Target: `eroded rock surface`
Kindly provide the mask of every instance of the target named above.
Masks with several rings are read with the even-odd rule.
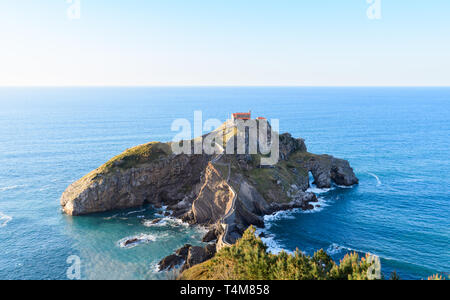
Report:
[[[289,134],[278,135],[270,130],[270,139],[279,137],[279,162],[275,165],[267,167],[260,164],[262,156],[248,153],[242,154],[188,155],[184,154],[176,155],[172,153],[170,144],[158,143],[151,143],[133,148],[128,150],[69,186],[60,199],[64,213],[75,216],[141,206],[147,203],[158,207],[167,206],[172,216],[192,224],[207,226],[209,230],[203,241],[215,243],[202,248],[188,245],[160,262],[161,269],[169,269],[184,263],[184,269],[210,258],[213,252],[236,241],[250,225],[264,227],[263,216],[277,211],[298,208],[306,210],[313,208],[312,203],[317,202],[317,197],[312,193],[307,192],[309,186],[309,172],[313,175],[315,183],[319,188],[329,188],[334,184],[346,186],[357,184],[358,180],[348,162],[328,155],[316,155],[308,152],[304,140],[294,138]],[[227,143],[241,134],[236,128],[226,123],[219,130],[223,130]]]

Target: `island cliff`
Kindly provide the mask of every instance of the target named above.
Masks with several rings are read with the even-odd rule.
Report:
[[[203,241],[215,243],[204,248],[186,246],[161,262],[161,269],[171,268],[185,261],[185,269],[202,262],[212,257],[216,250],[235,243],[250,225],[254,225],[260,227],[264,226],[263,216],[277,211],[298,208],[305,210],[312,209],[312,203],[317,201],[316,195],[307,191],[309,187],[309,172],[314,178],[314,184],[320,188],[329,188],[334,184],[348,186],[357,184],[358,180],[348,162],[328,155],[318,155],[309,153],[303,139],[294,138],[288,133],[279,135],[269,127],[269,136],[279,140],[279,162],[269,167],[261,165],[262,154],[226,154],[221,145],[222,151],[217,154],[174,154],[171,143],[150,143],[129,149],[69,186],[61,198],[61,205],[66,214],[75,216],[152,204],[157,207],[167,206],[173,216],[191,224],[203,225],[210,229]],[[243,134],[248,149],[248,131],[242,131],[229,120],[215,131],[223,136],[223,147]]]

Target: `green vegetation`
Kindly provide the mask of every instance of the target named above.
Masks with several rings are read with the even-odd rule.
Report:
[[[259,238],[255,236],[255,229],[251,226],[235,245],[221,249],[214,258],[202,264],[193,267],[185,271],[181,274],[180,278],[184,280],[368,280],[368,271],[371,265],[366,258],[359,259],[358,254],[354,253],[346,256],[338,266],[322,249],[311,257],[303,254],[297,250],[293,256],[283,252],[277,255],[271,254],[267,252],[267,247]]]
[[[436,275],[431,276],[427,279],[430,281],[441,281],[446,280],[445,277],[441,276],[443,275],[436,274]],[[450,280],[450,275],[449,278]]]
[[[83,177],[84,180],[88,179],[97,178],[98,175],[104,175],[109,173],[116,169],[126,169],[138,166],[139,165],[152,162],[163,157],[167,156],[171,154],[171,148],[170,144],[164,143],[155,142],[151,142],[146,144],[141,145],[128,149],[120,155],[116,156],[100,167]]]
[[[134,147],[126,150],[126,151],[110,160],[104,165],[102,167],[104,171],[108,171],[114,168],[128,169],[129,168],[134,167],[140,164],[149,163],[162,157],[169,155],[171,152],[171,148],[169,144],[162,143],[156,142],[153,142]]]
[[[281,161],[273,168],[259,168],[259,164],[261,157],[260,155],[252,155],[252,164],[254,168],[251,170],[244,173],[255,185],[258,191],[262,194],[264,198],[270,201],[284,203],[292,201],[287,195],[287,191],[294,185],[299,185],[298,178],[308,178],[308,171],[304,166],[305,155],[309,158],[313,156],[310,153],[300,152],[293,153],[288,161]]]

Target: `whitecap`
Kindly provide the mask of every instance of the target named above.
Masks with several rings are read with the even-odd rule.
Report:
[[[170,217],[166,217],[162,219],[155,223],[154,220],[145,220],[143,221],[143,225],[146,227],[167,227],[165,226],[174,227],[181,227],[179,226],[185,227],[189,227],[189,224],[184,222],[181,220],[176,218]]]
[[[4,227],[11,221],[12,221],[13,218],[0,212],[0,228],[3,227]]]
[[[22,185],[14,185],[12,186],[1,187],[0,189],[0,192],[11,190],[13,190],[24,186]]]
[[[150,269],[155,273],[159,273],[160,271],[160,266],[158,262],[154,262],[150,265]]]
[[[102,218],[105,220],[111,220],[117,217],[119,215],[117,214],[114,215],[109,217]]]
[[[363,254],[371,254],[365,251],[360,250],[345,246],[334,243],[333,243],[327,248],[326,252],[330,255],[334,255],[339,254],[343,252],[350,253],[348,252],[354,253],[352,252]],[[371,255],[375,255],[377,256],[379,255],[373,254]]]
[[[311,184],[309,189],[306,191],[308,192],[316,194],[321,194],[326,193],[334,189],[332,188],[319,188],[312,184]]]
[[[350,186],[336,185],[338,188],[345,189],[351,189],[355,187],[355,185]]]
[[[278,254],[282,252],[283,251],[290,254],[294,253],[285,249],[284,250],[283,245],[282,245],[275,240],[275,235],[268,232],[267,228],[263,229],[262,228],[258,228],[257,230],[256,228],[256,235],[259,236],[263,233],[264,237],[260,237],[263,243],[268,247],[267,251],[273,254]]]
[[[144,212],[147,210],[145,209],[141,209],[143,210],[132,211],[125,214],[128,216],[130,216],[128,215],[139,213]]]
[[[377,186],[381,186],[382,184],[381,180],[379,178],[376,174],[372,173],[367,173],[376,179],[377,181]]]
[[[347,248],[334,243],[333,243],[326,249],[327,254],[331,255],[335,255],[340,253],[344,250],[348,250]]]
[[[270,215],[265,215],[264,218],[264,222],[267,229],[270,229],[272,225],[272,223],[283,219],[295,219],[294,213],[298,212],[300,210],[298,209],[291,209],[293,210],[279,211]]]
[[[301,213],[308,214],[317,213],[321,211],[325,208],[329,206],[328,202],[327,201],[325,198],[319,197],[318,200],[318,202],[313,203],[309,203],[315,207],[311,210],[301,211]]]

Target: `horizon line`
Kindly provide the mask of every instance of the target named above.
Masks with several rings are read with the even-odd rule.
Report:
[[[450,88],[450,85],[0,85],[0,88],[191,88],[215,88],[240,87],[244,88],[249,87],[249,88],[258,87],[265,88],[263,87],[272,88],[278,87],[281,88],[285,87],[286,88]]]

